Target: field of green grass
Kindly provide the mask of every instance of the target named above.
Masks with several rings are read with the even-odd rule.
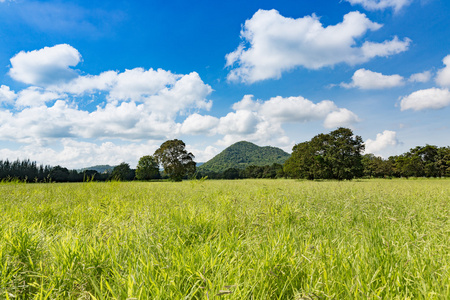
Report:
[[[0,183],[0,299],[450,299],[450,180],[411,180],[360,180],[352,182],[275,180],[156,182],[53,184]]]

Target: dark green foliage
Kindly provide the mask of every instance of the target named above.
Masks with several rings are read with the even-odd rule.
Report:
[[[391,160],[385,160],[372,154],[365,154],[362,158],[363,169],[363,173],[365,177],[374,178],[383,178],[387,177],[389,178],[394,175],[393,164]]]
[[[295,145],[291,157],[286,161],[284,170],[287,175],[293,178],[320,179],[336,179],[340,180],[356,178],[363,176],[363,168],[361,160],[361,152],[365,149],[361,136],[354,136],[352,131],[347,128],[339,128],[327,134],[320,134],[316,136],[310,141]]]
[[[41,182],[47,180],[51,170],[51,167],[42,165],[38,166],[36,162],[32,162],[29,160],[24,160],[22,161],[18,160],[11,162],[8,160],[0,160],[0,180],[17,179],[28,182]]]
[[[59,165],[51,169],[50,176],[51,180],[57,182],[68,182],[69,177],[69,173],[70,174],[68,169],[60,166]]]
[[[450,176],[450,147],[440,147],[429,145],[424,146],[418,146],[410,150],[410,151],[399,156],[394,156],[389,158],[393,165],[393,171],[397,177],[446,177]]]
[[[161,178],[160,172],[159,171],[159,167],[156,159],[152,156],[146,155],[148,156],[145,156],[141,157],[138,163],[136,171],[136,179],[141,180],[146,180],[157,179]]]
[[[261,147],[249,142],[241,141],[230,146],[224,150],[212,159],[197,168],[203,174],[220,173],[230,168],[243,169],[251,165],[260,166],[270,165],[274,163],[283,164],[289,156],[289,154],[278,148],[269,146]]]
[[[122,163],[114,168],[111,174],[111,179],[115,180],[124,181],[129,180],[133,180],[135,176],[134,170],[131,169],[128,163],[122,162],[124,163]]]
[[[163,143],[160,148],[155,151],[154,156],[157,160],[159,164],[163,166],[165,172],[172,180],[177,181],[181,181],[184,177],[189,176],[194,176],[196,169],[196,164],[194,160],[193,160],[195,156],[191,153],[186,151],[184,142],[175,138],[174,140],[169,140]]]

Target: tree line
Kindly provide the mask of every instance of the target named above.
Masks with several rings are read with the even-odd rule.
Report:
[[[94,170],[77,171],[58,166],[39,165],[29,160],[17,161],[0,160],[0,181],[17,180],[28,182],[69,182],[118,180],[122,181],[137,180],[153,180],[168,179],[178,181],[188,178],[232,179],[255,178],[273,178],[326,179],[348,180],[356,178],[431,177],[450,177],[450,147],[439,147],[431,145],[418,146],[403,154],[386,159],[370,154],[363,155],[364,145],[361,137],[353,134],[352,130],[345,128],[339,128],[327,134],[322,133],[305,142],[295,145],[291,155],[283,165],[275,163],[264,166],[249,166],[244,169],[230,168],[220,173],[210,172],[203,174],[196,172],[196,164],[194,160],[194,155],[186,150],[184,141],[175,139],[164,142],[152,155],[147,155],[140,158],[136,169],[132,169],[128,163],[122,163],[115,167],[111,173],[99,173]]]

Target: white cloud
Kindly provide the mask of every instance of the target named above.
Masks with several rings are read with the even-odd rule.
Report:
[[[219,122],[218,132],[221,134],[237,134],[246,135],[250,134],[255,133],[257,129],[257,125],[262,121],[261,117],[255,112],[247,110],[237,110],[239,111],[229,113],[224,117],[220,118],[220,124]]]
[[[19,92],[15,104],[15,106],[19,108],[24,107],[40,106],[48,102],[60,99],[66,98],[66,95],[44,90],[44,89],[37,87],[33,86]]]
[[[219,119],[215,117],[211,116],[204,116],[194,113],[186,118],[182,124],[181,129],[181,133],[186,134],[204,134],[209,135],[214,133],[218,124],[219,124]]]
[[[360,69],[356,71],[352,77],[352,82],[348,84],[346,83],[341,83],[341,86],[348,88],[371,89],[383,89],[396,87],[404,85],[404,78],[399,75],[383,75],[383,74],[364,69]]]
[[[369,10],[383,10],[388,8],[392,8],[396,11],[398,11],[402,8],[408,5],[413,1],[411,0],[345,0],[354,5],[358,4],[361,5],[366,9]]]
[[[347,126],[360,121],[359,118],[352,112],[346,109],[337,107],[332,101],[326,100],[316,103],[302,97],[289,97],[285,98],[278,96],[265,101],[259,100],[253,100],[253,95],[245,95],[242,100],[234,104],[233,107],[237,112],[231,112],[227,116],[220,118],[220,122],[217,133],[225,135],[218,143],[219,145],[226,146],[241,140],[246,140],[262,144],[275,144],[279,146],[286,146],[291,144],[290,140],[286,135],[282,127],[284,123],[300,123],[324,120],[324,126],[328,128],[342,126]]]
[[[368,153],[377,154],[389,146],[396,146],[398,143],[397,135],[395,131],[386,130],[382,132],[384,133],[378,133],[376,139],[374,140],[370,139],[366,140],[365,145],[365,153]]]
[[[219,149],[213,146],[208,146],[204,149],[198,149],[196,146],[186,145],[186,150],[191,153],[194,154],[196,163],[197,162],[206,162],[211,159],[219,153],[220,153]]]
[[[77,77],[76,71],[70,68],[77,65],[81,61],[81,56],[78,50],[67,44],[61,44],[51,47],[45,47],[39,50],[35,50],[28,52],[21,51],[10,60],[12,67],[9,72],[10,76],[16,80],[28,84],[44,86],[59,83],[66,82]]]
[[[436,77],[436,81],[440,86],[445,87],[450,87],[450,54],[443,59],[443,64],[444,62],[445,66],[443,69],[439,70]]]
[[[360,121],[360,120],[356,114],[355,114],[349,110],[344,108],[343,108],[338,109],[338,110],[330,112],[326,117],[324,121],[324,127],[327,128],[346,127],[351,125]]]
[[[290,70],[296,67],[304,67],[310,69],[317,69],[342,63],[353,65],[366,62],[375,57],[380,56],[384,57],[399,53],[407,50],[411,41],[407,38],[402,41],[395,37],[390,41],[385,41],[381,43],[364,42],[362,46],[357,47],[357,40],[361,38],[370,30],[378,30],[383,25],[370,21],[364,14],[357,12],[351,12],[345,15],[343,22],[325,27],[321,23],[319,18],[314,15],[296,19],[282,17],[276,10],[258,10],[252,18],[246,21],[241,32],[242,44],[233,52],[226,55],[227,66],[231,67],[235,66],[228,75],[228,81],[240,81],[250,83],[271,78],[279,78],[283,72]]]
[[[300,96],[296,97],[291,97],[285,98],[278,96],[264,102],[261,107],[260,111],[264,115],[279,122],[304,122],[323,119],[331,112],[337,109],[336,105],[332,101],[326,100],[320,102],[316,104]]]
[[[16,98],[17,96],[15,92],[10,89],[10,87],[3,85],[1,85],[0,88],[0,105],[4,103],[7,104],[12,104]]]
[[[432,75],[430,71],[425,71],[421,73],[412,74],[408,80],[408,81],[413,82],[417,82],[424,83],[430,81]]]
[[[41,164],[45,164],[54,166],[58,164],[71,169],[75,169],[102,164],[117,165],[123,162],[128,162],[133,169],[136,165],[139,158],[145,155],[152,155],[160,145],[160,141],[151,141],[143,143],[128,143],[124,145],[116,144],[112,142],[95,143],[91,142],[79,141],[69,138],[65,138],[53,145],[25,145],[16,150],[4,149],[0,149],[0,157],[4,157],[14,159],[31,159]],[[61,150],[56,150],[53,148],[61,148]]]
[[[402,98],[400,104],[402,111],[410,109],[417,111],[421,110],[430,109],[441,109],[445,107],[450,105],[450,92],[448,89],[430,88],[431,89],[420,90]]]
[[[194,72],[184,75],[175,74],[161,69],[155,70],[151,69],[135,68],[121,73],[110,71],[104,72],[96,76],[89,75],[85,76],[81,76],[65,84],[61,85],[51,86],[50,90],[72,93],[78,95],[100,91],[107,92],[107,97],[108,101],[116,105],[122,101],[128,101],[144,103],[155,113],[165,114],[171,117],[177,113],[184,113],[186,109],[192,108],[209,110],[213,103],[205,98],[212,92],[211,87],[203,82],[198,74]]]

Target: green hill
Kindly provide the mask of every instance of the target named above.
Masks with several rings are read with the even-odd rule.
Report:
[[[222,172],[229,168],[233,168],[244,169],[248,166],[253,165],[263,166],[275,163],[283,164],[290,155],[284,151],[278,148],[269,146],[261,147],[249,142],[242,141],[234,144],[225,149],[220,153],[210,160],[197,168],[199,172],[205,173],[212,172]]]
[[[102,173],[106,172],[111,173],[114,168],[114,166],[106,165],[95,165],[97,166],[93,166],[81,169],[79,170],[82,172],[86,170],[94,170],[98,172],[98,173]]]

